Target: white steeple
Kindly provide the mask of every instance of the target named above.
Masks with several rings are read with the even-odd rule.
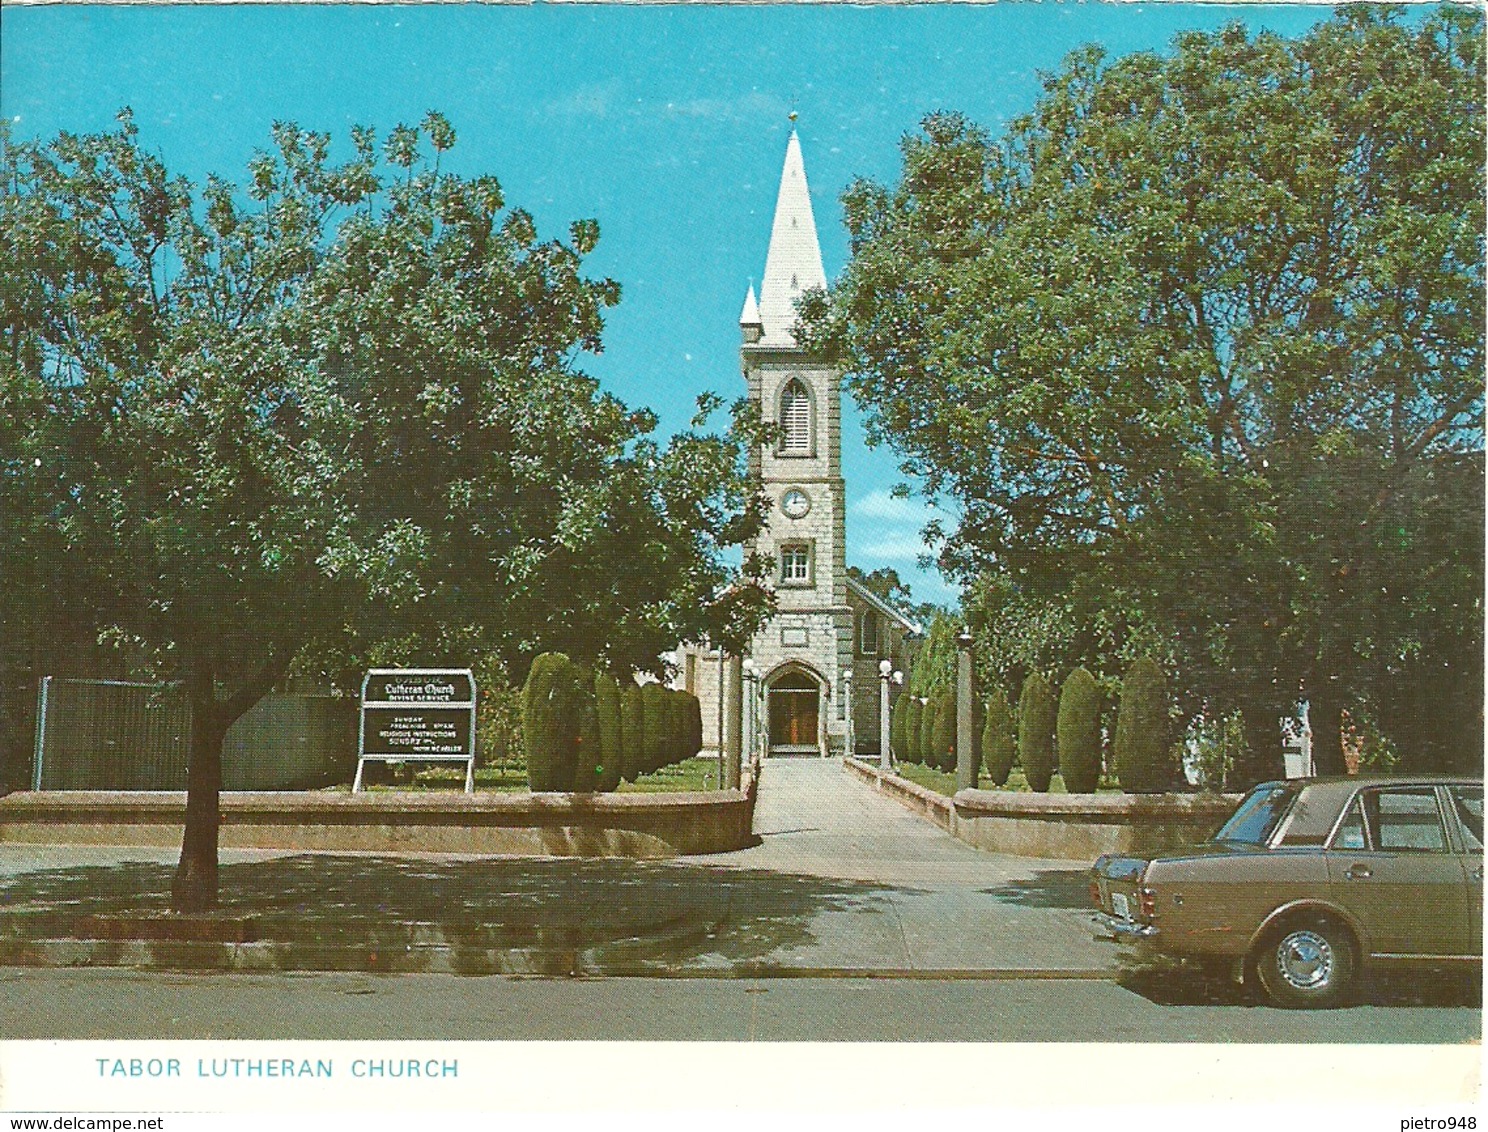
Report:
[[[744,304],[739,321],[746,342],[757,342],[762,332],[761,318],[754,288],[751,282]]]
[[[759,321],[763,326],[762,346],[795,346],[791,331],[796,321],[796,304],[807,289],[825,289],[826,283],[798,136],[793,129],[788,142],[758,306]]]

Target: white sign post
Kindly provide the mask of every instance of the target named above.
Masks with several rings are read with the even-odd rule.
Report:
[[[358,762],[352,793],[361,792],[365,762],[465,762],[466,770],[465,793],[473,793],[476,722],[476,689],[472,671],[468,669],[376,669],[368,671],[362,683]]]

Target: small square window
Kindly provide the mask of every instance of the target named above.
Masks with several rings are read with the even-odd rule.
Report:
[[[780,576],[782,584],[803,585],[809,584],[811,579],[810,566],[810,549],[808,545],[800,544],[789,544],[781,546],[781,571]]]

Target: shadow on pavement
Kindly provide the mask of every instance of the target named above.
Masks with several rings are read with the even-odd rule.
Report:
[[[1072,869],[1038,870],[1029,880],[1015,880],[981,891],[1003,903],[1029,907],[1090,910],[1089,868],[1081,867]]]
[[[1221,1006],[1254,1007],[1267,1005],[1258,987],[1249,981],[1240,986],[1224,975],[1175,962],[1123,960],[1116,983],[1160,1006]],[[1404,1007],[1481,1007],[1482,985],[1480,973],[1457,970],[1374,971],[1363,975],[1349,1006]]]
[[[527,951],[565,974],[583,952],[595,962],[662,968],[735,964],[815,942],[809,924],[822,912],[849,908],[893,914],[887,900],[893,891],[879,885],[754,870],[609,859],[497,859],[432,861],[318,854],[222,865],[220,872],[221,914],[255,918],[260,941],[284,944],[283,963],[288,968],[324,959],[311,953],[339,947],[397,955],[405,971],[420,947],[449,947],[455,969],[479,970],[495,952]],[[68,936],[81,915],[165,912],[173,870],[168,864],[127,863],[38,871],[12,878],[0,892],[0,936],[32,939]]]

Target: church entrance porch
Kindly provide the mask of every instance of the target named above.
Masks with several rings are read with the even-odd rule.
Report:
[[[768,752],[771,756],[798,754],[816,755],[821,753],[822,686],[812,675],[800,669],[790,669],[768,684],[766,692],[768,708]]]

